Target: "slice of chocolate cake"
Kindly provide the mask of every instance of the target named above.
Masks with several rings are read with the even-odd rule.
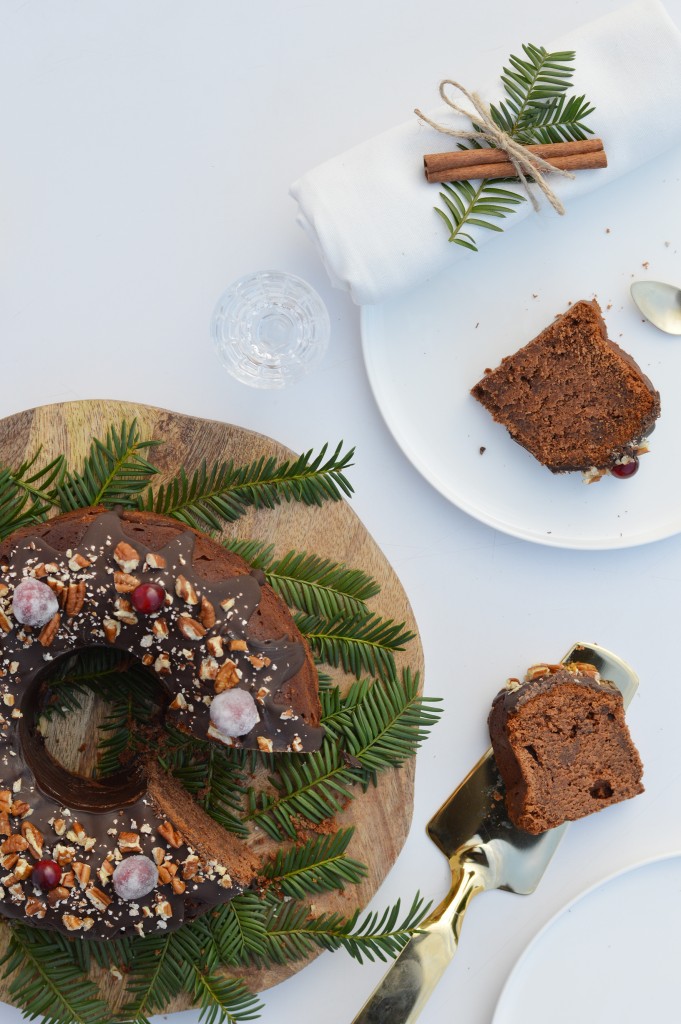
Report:
[[[518,827],[534,835],[642,793],[642,765],[625,721],[622,694],[612,683],[601,679],[593,665],[572,662],[567,665],[538,665],[529,670],[524,683],[513,680],[495,697],[489,717],[489,728],[496,762],[506,790],[506,804],[510,820]]]
[[[582,471],[595,478],[603,471],[615,469],[615,475],[628,476],[637,465],[637,454],[660,414],[660,396],[634,360],[609,338],[599,305],[595,300],[578,302],[515,354],[505,357],[496,369],[487,373],[472,389],[471,393],[509,433],[513,439],[553,472]]]

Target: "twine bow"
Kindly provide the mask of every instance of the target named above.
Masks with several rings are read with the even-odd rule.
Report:
[[[507,155],[535,210],[539,209],[538,200],[529,187],[528,176],[532,178],[557,213],[561,215],[565,213],[565,208],[548,184],[542,172],[559,174],[570,179],[575,178],[571,172],[557,168],[544,159],[529,151],[525,147],[497,125],[492,118],[490,109],[482,100],[477,93],[471,93],[462,85],[452,80],[443,80],[439,87],[440,95],[444,102],[457,113],[469,118],[474,126],[468,130],[458,130],[436,123],[418,109],[414,111],[419,118],[438,131],[451,136],[472,141],[483,138],[494,147],[503,150]],[[474,114],[453,101],[447,94],[447,86],[452,86],[463,94],[474,107]]]

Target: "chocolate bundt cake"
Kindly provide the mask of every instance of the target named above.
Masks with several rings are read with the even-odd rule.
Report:
[[[572,663],[567,665],[538,665],[529,670],[524,684],[513,680],[495,697],[489,717],[489,727],[495,759],[505,787],[506,805],[510,819],[520,829],[535,834],[590,814],[642,792],[642,765],[625,721],[622,694],[612,683],[602,679],[591,664]]]
[[[553,472],[582,471],[594,479],[609,469],[617,476],[628,476],[637,468],[637,456],[660,414],[660,395],[630,355],[609,339],[599,305],[594,301],[579,301],[530,342],[512,355],[505,357],[497,368],[489,372],[472,388],[471,393],[509,433],[513,439]]]
[[[318,749],[322,738],[315,662],[288,609],[258,572],[223,546],[167,517],[149,513],[85,509],[20,530],[0,543],[0,792],[0,914],[81,936],[108,938],[120,933],[133,936],[178,927],[183,921],[231,898],[251,883],[258,867],[247,845],[218,826],[152,758],[142,757],[115,776],[98,781],[68,772],[52,759],[35,727],[42,687],[57,660],[91,647],[110,647],[134,656],[156,676],[167,700],[163,720],[197,738],[269,752]]]

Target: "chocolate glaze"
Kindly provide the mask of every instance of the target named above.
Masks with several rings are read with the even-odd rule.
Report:
[[[75,547],[60,551],[38,535],[18,535],[0,579],[0,840],[0,913],[85,937],[107,938],[119,934],[143,934],[178,927],[185,919],[233,896],[251,882],[256,867],[242,842],[224,833],[214,842],[201,842],[200,833],[217,835],[209,818],[189,842],[179,831],[193,815],[176,783],[159,778],[141,761],[105,781],[82,779],[53,762],[33,727],[41,685],[58,659],[94,646],[111,646],[135,656],[157,675],[168,698],[167,721],[193,735],[231,745],[273,751],[310,750],[319,747],[324,730],[307,722],[292,700],[292,681],[309,657],[302,643],[285,638],[255,639],[248,623],[260,614],[262,575],[244,573],[208,581],[192,568],[196,534],[186,530],[155,551],[141,543],[138,535],[125,532],[118,514],[105,512],[95,517]],[[261,720],[245,737],[222,737],[210,724],[210,706],[215,693],[236,685],[254,695]],[[61,609],[56,622],[34,629],[12,621],[12,597],[15,586],[27,575],[42,579],[59,594]],[[146,897],[134,903],[119,899],[109,879],[117,862],[132,853],[148,855],[160,866],[159,885]],[[139,582],[157,582],[166,590],[166,604],[151,616],[135,612],[128,596]],[[59,889],[43,893],[31,880],[32,866],[41,858],[58,859],[64,871]],[[168,803],[187,812],[174,818]]]

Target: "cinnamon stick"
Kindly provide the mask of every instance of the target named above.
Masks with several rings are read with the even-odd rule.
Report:
[[[446,153],[428,154],[424,156],[425,178],[430,182],[440,182],[509,177],[516,176],[516,171],[504,150],[491,148],[475,148]],[[588,139],[569,142],[527,145],[526,149],[548,161],[554,167],[565,170],[594,169],[607,167],[607,158],[601,139]]]

